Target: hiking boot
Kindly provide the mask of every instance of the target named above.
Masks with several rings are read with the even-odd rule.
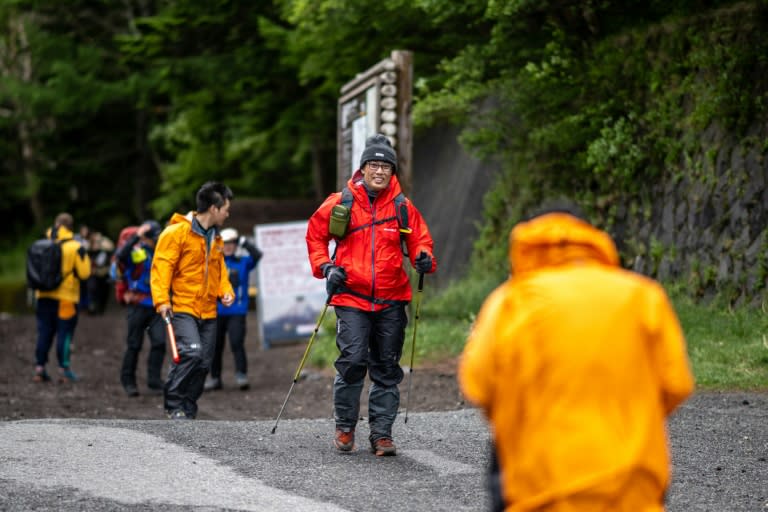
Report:
[[[396,455],[396,448],[394,442],[389,438],[380,438],[372,441],[372,450],[376,456],[392,456]]]
[[[126,395],[130,397],[134,397],[139,396],[139,392],[135,384],[127,384],[123,386],[125,391]]]
[[[78,377],[70,368],[59,368],[59,375],[58,382],[61,383],[68,383],[66,382],[72,383],[80,381]]]
[[[45,382],[49,382],[51,381],[51,377],[49,376],[44,368],[36,368],[34,378],[33,376],[33,381],[36,382],[40,383]]]
[[[249,382],[246,374],[242,373],[236,373],[235,376],[235,380],[237,385],[240,390],[245,390],[249,389]]]
[[[159,387],[151,385],[148,385],[148,394],[156,396],[162,395],[164,392],[164,390],[162,386]]]
[[[187,416],[185,412],[182,410],[173,410],[175,411],[171,411],[167,412],[167,415],[168,419],[175,420],[183,420],[192,419],[191,417]]]
[[[334,442],[335,447],[340,451],[345,452],[351,451],[354,447],[354,429],[344,428],[336,428]]]
[[[204,391],[220,390],[222,387],[221,378],[208,377],[205,382],[204,387]]]

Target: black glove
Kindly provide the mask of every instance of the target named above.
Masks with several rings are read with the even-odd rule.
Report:
[[[257,265],[263,255],[263,254],[253,243],[243,236],[241,236],[238,243],[242,247],[247,251],[254,260]]]
[[[432,267],[432,258],[429,254],[422,250],[415,261],[415,269],[420,273],[427,273],[431,271]]]
[[[323,273],[326,278],[326,291],[329,296],[335,294],[338,288],[343,285],[347,278],[347,275],[343,267],[338,266],[328,263],[323,266]]]

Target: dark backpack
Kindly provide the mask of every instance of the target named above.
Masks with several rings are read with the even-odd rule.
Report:
[[[30,288],[41,291],[49,291],[54,290],[60,286],[65,276],[62,271],[62,252],[61,245],[72,238],[56,241],[56,230],[53,230],[50,238],[39,239],[30,246],[27,252],[27,283]]]
[[[124,247],[127,242],[138,230],[140,226],[129,226],[121,229],[118,239],[116,249],[111,258],[110,271],[110,277],[114,284],[115,297],[118,304],[123,305],[129,304],[125,294],[128,290],[128,285],[126,277],[124,274],[125,270],[124,265],[117,257],[118,252]]]

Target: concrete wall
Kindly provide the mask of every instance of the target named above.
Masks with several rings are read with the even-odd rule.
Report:
[[[482,219],[484,195],[492,184],[497,168],[493,165],[481,162],[466,153],[457,140],[458,129],[447,127],[431,129],[415,136],[413,147],[413,190],[411,198],[426,220],[435,242],[435,255],[438,261],[438,270],[430,279],[435,286],[442,287],[465,274],[474,242],[478,233],[478,224]]]

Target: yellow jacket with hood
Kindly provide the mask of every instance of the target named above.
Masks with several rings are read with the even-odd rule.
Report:
[[[150,278],[153,302],[157,311],[163,305],[171,304],[174,313],[187,313],[199,319],[212,319],[217,317],[217,299],[228,293],[235,295],[230,283],[223,254],[223,242],[216,230],[212,228],[204,232],[199,224],[193,225],[194,211],[184,216],[177,213],[172,216],[169,226],[162,232],[157,242],[153,258]]]
[[[692,391],[694,386],[681,327],[663,289],[655,281],[619,268],[616,248],[607,234],[565,213],[552,213],[515,226],[510,237],[511,278],[488,297],[479,314],[459,363],[459,381],[464,395],[482,409],[492,425],[501,469],[503,492],[508,511],[561,511],[570,510],[661,511],[670,474],[665,419]]]
[[[37,298],[49,298],[79,304],[80,296],[80,281],[88,279],[91,274],[91,261],[82,245],[78,241],[73,239],[73,232],[64,226],[59,226],[56,230],[56,241],[68,240],[61,243],[62,261],[62,273],[64,277],[59,287],[53,290],[36,292]],[[50,238],[52,231],[49,229],[46,235]]]

